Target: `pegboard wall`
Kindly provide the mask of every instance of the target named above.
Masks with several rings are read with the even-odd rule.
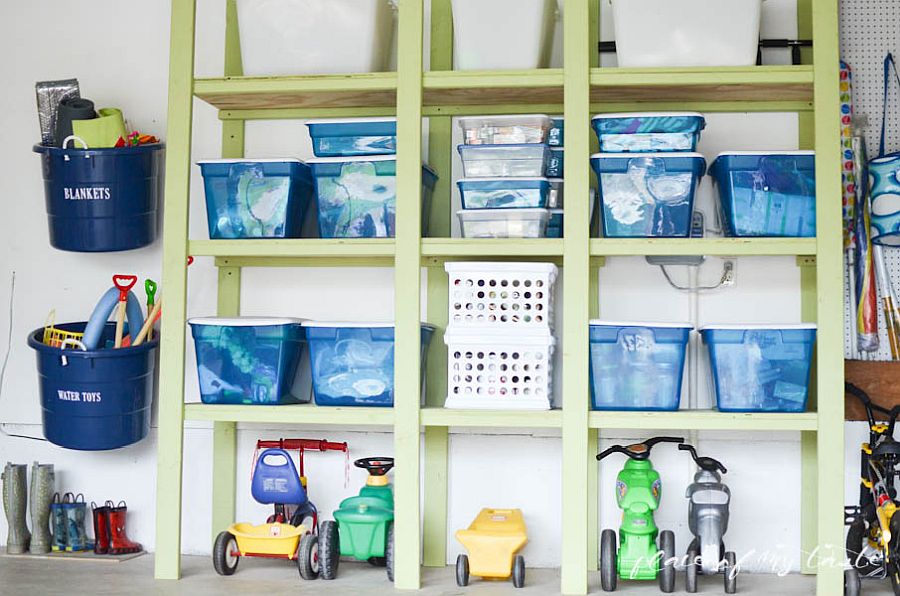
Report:
[[[852,73],[852,98],[855,117],[865,119],[864,131],[870,159],[877,155],[883,107],[883,60],[888,51],[892,51],[897,59],[900,48],[900,0],[840,0],[840,31],[841,57],[850,66]],[[845,357],[853,359],[891,360],[881,307],[881,296],[879,292],[879,351],[869,354],[854,353],[851,348],[851,322],[853,315],[849,306],[849,289],[845,270]],[[900,151],[900,96],[896,84],[892,84],[889,91],[886,131],[887,135],[886,152]],[[896,295],[900,290],[900,248],[884,248],[884,255]]]

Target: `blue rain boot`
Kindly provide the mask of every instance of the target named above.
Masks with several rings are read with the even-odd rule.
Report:
[[[71,500],[73,501],[63,504],[68,532],[68,542],[66,548],[66,552],[79,552],[93,549],[93,545],[88,540],[85,525],[87,507],[84,498],[83,494],[79,494]]]
[[[62,500],[58,492],[53,495],[50,507],[50,518],[53,536],[52,535],[51,549],[55,552],[65,551],[68,543],[68,532],[66,514],[63,501],[71,497],[71,493],[67,493]]]

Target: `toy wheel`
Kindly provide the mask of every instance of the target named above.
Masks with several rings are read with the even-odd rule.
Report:
[[[844,570],[844,596],[859,596],[861,588],[861,583],[858,571],[854,568]]]
[[[389,522],[388,528],[386,534],[385,554],[386,564],[386,570],[389,581],[394,582],[394,527],[392,522]]]
[[[674,591],[675,577],[675,538],[673,532],[667,530],[661,532],[659,536],[659,548],[661,555],[659,562],[659,582],[660,590],[665,593],[670,593]]]
[[[320,565],[318,542],[318,537],[311,533],[303,536],[300,541],[297,556],[297,563],[300,576],[305,580],[312,580],[318,578]]]
[[[697,584],[698,580],[699,554],[696,538],[689,547],[686,554],[685,569],[685,591],[689,593],[696,593],[698,588]]]
[[[218,575],[229,576],[235,573],[239,562],[239,556],[235,556],[233,553],[238,551],[235,537],[230,532],[224,531],[219,533],[214,543],[213,558],[214,567]]]
[[[370,565],[378,567],[382,567],[386,566],[386,557],[370,557],[367,561]]]
[[[725,552],[724,561],[724,588],[726,594],[732,594],[736,593],[737,570],[736,567],[736,555],[733,551]]]
[[[321,523],[319,531],[318,541],[319,573],[321,578],[327,580],[331,580],[335,579],[337,574],[340,556],[340,548],[338,527],[336,521],[326,521]]]
[[[868,521],[874,517],[874,512],[871,507],[866,507],[863,512],[849,527],[846,540],[846,555],[851,565],[857,569],[859,576],[864,577],[880,573],[882,569],[881,562],[875,563],[865,554],[868,543],[869,527],[872,522]]]
[[[617,586],[617,543],[615,530],[607,529],[602,531],[600,542],[600,567],[601,587],[603,591],[610,592],[615,591]]]
[[[469,579],[469,566],[467,554],[459,554],[456,563],[456,581],[458,586],[463,587],[468,585]]]
[[[520,555],[516,555],[514,559],[512,577],[513,583],[515,588],[520,588],[524,587],[525,581],[525,573],[526,573],[524,556]]]

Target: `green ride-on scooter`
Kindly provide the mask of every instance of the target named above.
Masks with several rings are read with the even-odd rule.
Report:
[[[393,534],[394,504],[392,487],[386,474],[394,467],[393,457],[361,458],[354,462],[355,466],[366,470],[369,474],[366,484],[360,490],[358,495],[342,500],[339,509],[334,511],[334,521],[325,521],[320,524],[319,536],[320,577],[328,580],[336,578],[340,556],[345,556],[366,561],[375,566],[386,566],[388,579],[393,581],[394,545]]]
[[[659,531],[654,521],[654,512],[659,506],[661,491],[660,478],[649,459],[652,447],[661,442],[683,443],[685,439],[676,437],[655,437],[629,446],[613,445],[596,456],[598,461],[614,453],[623,453],[629,458],[617,476],[616,487],[617,506],[624,511],[617,539],[615,530],[606,529],[601,532],[600,554],[601,588],[609,593],[617,588],[617,579],[658,580],[661,591],[668,594],[674,591],[676,568],[675,540],[673,531]]]

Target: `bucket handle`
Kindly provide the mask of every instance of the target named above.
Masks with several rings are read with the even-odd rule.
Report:
[[[87,351],[87,349],[83,342],[77,339],[69,337],[63,340],[60,346],[61,351],[65,349],[69,345],[73,346],[83,351]],[[61,357],[61,366],[68,366],[68,361],[67,356],[63,355]]]
[[[63,141],[61,145],[64,150],[69,142],[72,142],[74,148],[74,144],[77,142],[81,144],[83,149],[87,150],[89,148],[86,142],[82,138],[77,136],[73,134],[66,137]],[[64,161],[70,161],[71,157],[67,153],[62,157],[64,157]],[[89,159],[91,155],[85,154],[83,158]]]

